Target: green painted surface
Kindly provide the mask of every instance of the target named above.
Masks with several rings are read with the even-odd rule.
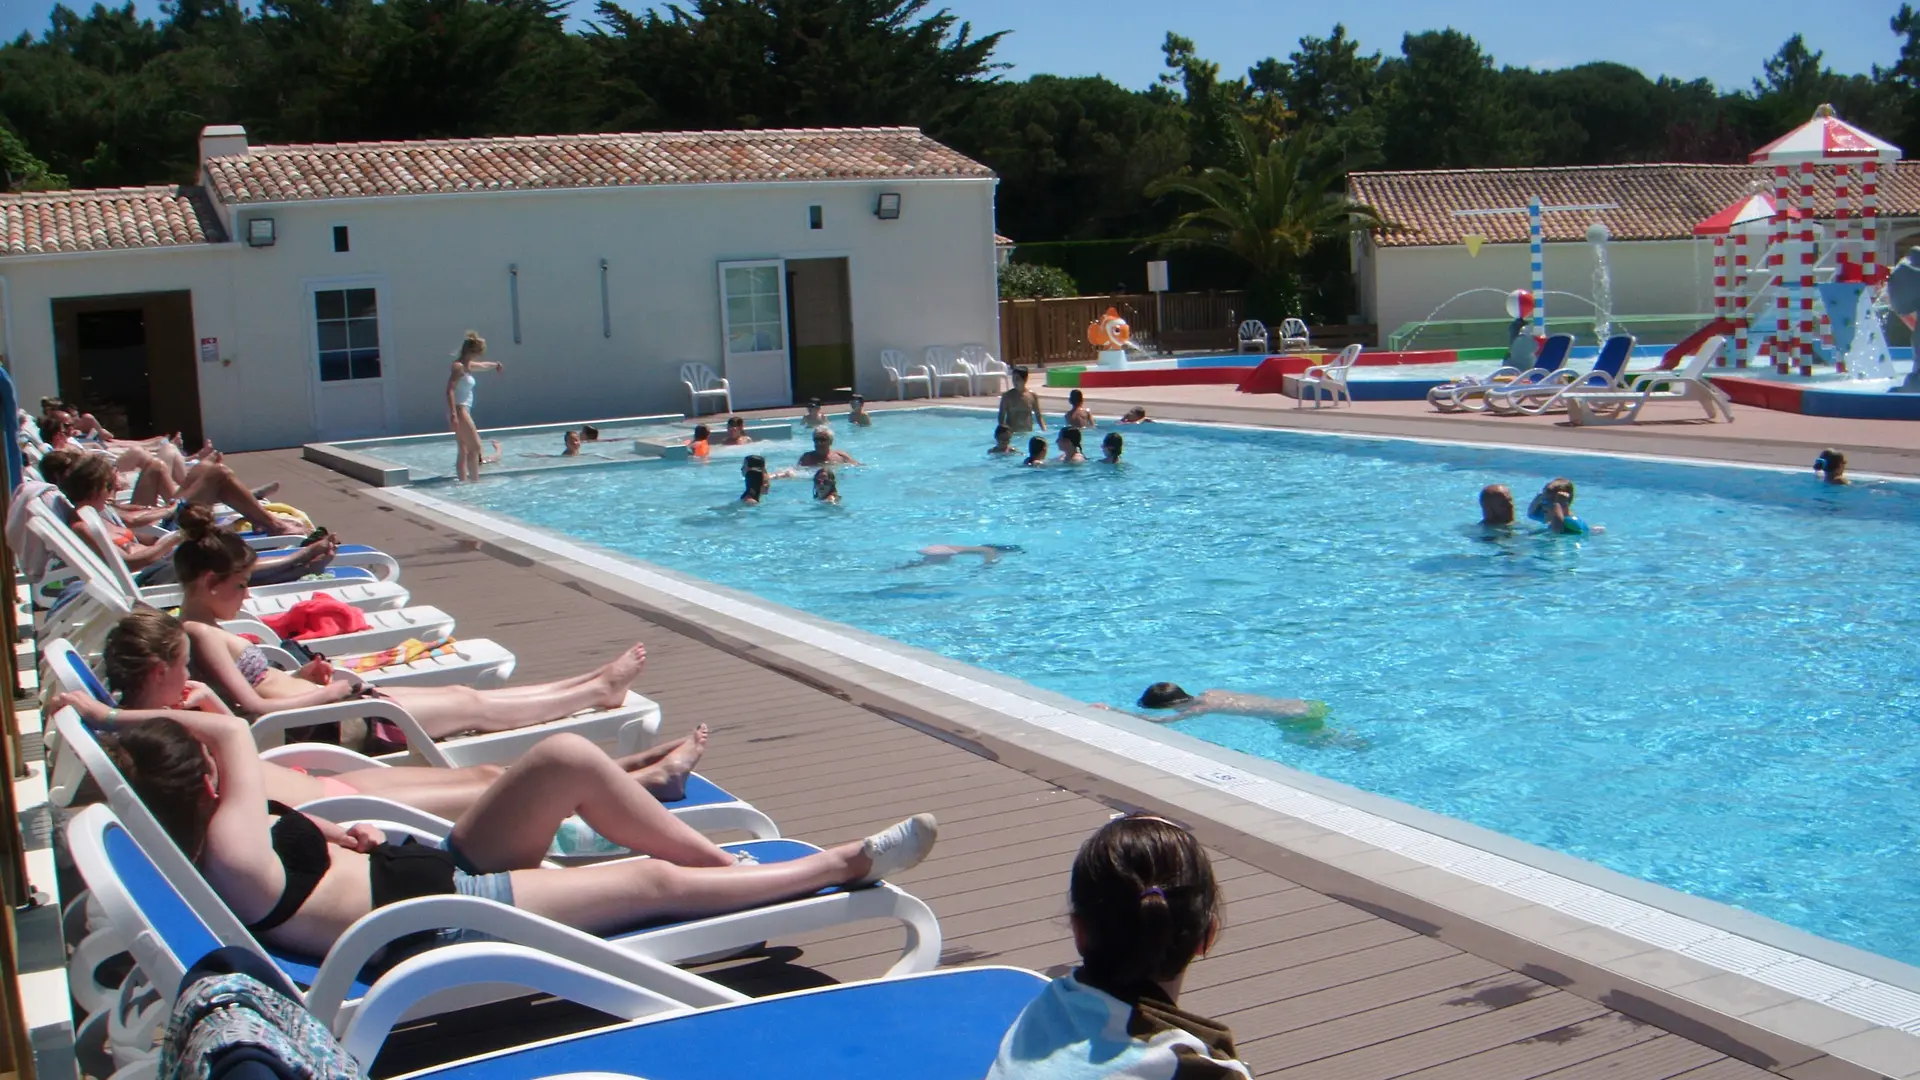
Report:
[[[1386,347],[1393,351],[1408,350],[1498,348],[1504,353],[1510,319],[1500,318],[1447,320],[1408,323],[1393,331],[1387,338]],[[1613,332],[1634,334],[1641,344],[1675,343],[1712,319],[1711,314],[1646,314],[1613,316]],[[1592,314],[1549,317],[1548,332],[1573,334],[1577,345],[1597,345]]]
[[[809,398],[827,396],[837,389],[853,385],[854,361],[852,345],[847,344],[795,346],[794,396],[796,401],[804,401]]]
[[[1078,366],[1069,367],[1053,368],[1047,370],[1046,386],[1054,388],[1078,388],[1080,384],[1080,377],[1085,368]]]

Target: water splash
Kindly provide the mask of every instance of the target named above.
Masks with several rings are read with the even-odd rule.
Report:
[[[1607,242],[1609,238],[1608,231],[1603,224],[1597,222],[1588,228],[1587,237],[1593,249],[1593,305],[1595,309],[1594,330],[1597,342],[1604,342],[1611,332],[1611,281]]]
[[[1450,297],[1439,304],[1417,325],[1413,333],[1397,346],[1398,351],[1410,351],[1414,342],[1439,313],[1454,302],[1468,296],[1480,293],[1492,293],[1506,298],[1510,291],[1491,287],[1480,287],[1465,290]]]

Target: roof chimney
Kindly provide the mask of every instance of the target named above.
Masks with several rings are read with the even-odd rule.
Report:
[[[246,155],[249,151],[246,129],[239,125],[210,125],[203,128],[200,134],[199,148],[201,161],[217,157]]]

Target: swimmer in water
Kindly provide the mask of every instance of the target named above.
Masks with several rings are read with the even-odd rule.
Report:
[[[982,558],[982,565],[991,565],[997,562],[1003,553],[1017,553],[1024,550],[1017,545],[930,545],[919,550],[921,559],[904,565],[901,569],[930,565],[942,565],[961,555],[976,555]]]
[[[1247,716],[1314,728],[1321,727],[1328,712],[1326,702],[1316,700],[1281,699],[1212,688],[1194,696],[1172,682],[1160,682],[1148,687],[1138,700],[1139,707],[1151,710],[1172,710],[1172,716],[1135,712],[1097,704],[1093,707],[1123,712],[1157,723],[1165,723],[1215,713]]]
[[[600,434],[598,429],[591,425],[583,425],[580,431],[580,434],[583,441],[598,441]]]
[[[746,506],[757,506],[766,495],[769,481],[764,465],[758,466],[748,465],[743,467],[745,482],[744,491],[739,501]]]
[[[1045,438],[1038,436],[1033,436],[1029,441],[1027,458],[1021,464],[1028,467],[1040,467],[1047,465],[1047,444]]]
[[[723,444],[728,446],[748,444],[754,441],[747,433],[744,418],[736,416],[730,416],[725,423]]]
[[[849,423],[854,426],[872,426],[872,420],[871,415],[865,411],[864,397],[856,394],[851,397],[850,402],[851,407],[847,418]]]
[[[1824,482],[1834,485],[1848,485],[1851,481],[1845,476],[1846,458],[1842,452],[1829,448],[1822,451],[1815,459],[1813,465],[1814,471],[1822,476]]]
[[[1103,454],[1102,463],[1116,465],[1120,463],[1124,447],[1124,438],[1119,432],[1110,432],[1102,439],[1102,448]]]
[[[1005,424],[996,425],[994,432],[995,444],[988,450],[989,455],[1004,455],[1019,453],[1016,449],[1011,446],[1012,432]]]
[[[1572,514],[1571,506],[1575,493],[1574,482],[1565,478],[1556,478],[1548,483],[1530,505],[1527,516],[1546,525],[1549,532],[1558,535],[1586,535],[1604,532],[1604,527],[1591,526]]]
[[[1069,392],[1069,408],[1064,417],[1064,426],[1074,428],[1094,428],[1095,422],[1091,410],[1086,407],[1083,391],[1076,388]]]
[[[1120,424],[1137,424],[1154,422],[1147,416],[1147,411],[1144,407],[1136,406],[1127,410],[1120,419]]]
[[[820,400],[812,397],[807,404],[806,412],[801,421],[803,425],[816,428],[825,427],[830,422],[823,412]]]
[[[578,457],[581,452],[581,441],[579,433],[570,429],[563,434],[563,450],[560,456],[567,457]]]
[[[861,463],[845,452],[833,448],[834,437],[830,429],[823,427],[815,428],[812,438],[813,449],[801,455],[798,461],[799,467],[812,468],[829,465],[860,465]]]
[[[711,432],[709,426],[705,424],[698,424],[694,429],[693,434],[687,445],[691,456],[698,459],[707,459],[710,455],[710,446]]]
[[[1068,427],[1061,430],[1058,437],[1058,446],[1061,452],[1061,463],[1066,464],[1083,464],[1087,460],[1083,452],[1081,428],[1075,427]]]
[[[1515,510],[1511,491],[1508,486],[1501,484],[1488,484],[1479,492],[1479,501],[1482,512],[1481,525],[1489,527],[1509,527],[1514,524]]]
[[[1037,423],[1040,432],[1046,430],[1037,395],[1026,388],[1030,370],[1023,366],[1012,368],[1012,386],[1004,392],[999,401],[998,422],[1017,434],[1034,430]]]
[[[813,474],[813,498],[817,501],[833,504],[838,504],[842,501],[837,489],[837,481],[835,473],[831,468],[820,468]]]

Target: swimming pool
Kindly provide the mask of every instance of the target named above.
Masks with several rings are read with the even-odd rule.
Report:
[[[1906,485],[1820,486],[1799,474],[1166,424],[1129,428],[1126,466],[1029,470],[989,457],[982,414],[937,410],[880,415],[872,429],[836,428],[840,447],[873,464],[841,473],[842,507],[812,504],[805,480],[778,481],[765,506],[738,508],[740,449],[716,448],[716,460],[499,477],[433,492],[1091,701],[1126,706],[1153,680],[1328,700],[1333,733],[1306,738],[1255,720],[1217,715],[1179,723],[1182,731],[1909,962],[1920,961],[1920,862],[1913,858],[1920,805],[1920,689],[1911,676],[1920,604],[1907,569],[1920,564],[1920,504]],[[1578,479],[1580,512],[1609,531],[1592,539],[1481,535],[1472,522],[1477,488],[1499,480],[1524,495],[1561,473]],[[995,565],[906,566],[930,543],[1020,545]],[[791,461],[800,443],[761,445],[776,465]]]

